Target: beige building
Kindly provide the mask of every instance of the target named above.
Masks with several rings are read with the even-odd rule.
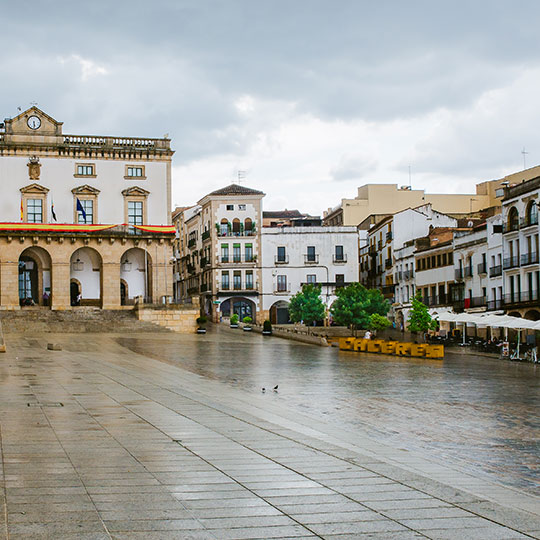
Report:
[[[476,212],[490,207],[501,206],[501,202],[496,193],[503,185],[516,183],[540,175],[540,166],[512,174],[501,179],[488,181],[476,184],[476,194],[429,194],[422,190],[413,190],[408,186],[403,186],[399,188],[397,184],[367,184],[358,188],[358,195],[352,199],[342,199],[341,203],[333,209],[329,209],[323,213],[323,223],[328,226],[359,225],[371,215],[391,215],[408,208],[412,208],[431,203],[433,210],[447,214],[467,214]]]
[[[175,279],[175,289],[178,300],[200,295],[202,309],[215,322],[236,312],[240,318],[250,316],[255,321],[262,320],[260,299],[262,283],[260,272],[261,236],[262,220],[261,201],[264,196],[263,192],[234,184],[205,195],[196,206],[175,212],[174,221],[177,232],[176,251],[179,261]]]
[[[172,294],[172,269],[171,260],[174,229],[170,223],[171,163],[173,153],[168,139],[159,139],[63,134],[63,125],[35,106],[0,125],[0,182],[3,188],[0,203],[0,309],[16,309],[40,305],[54,309],[70,309],[86,305],[111,309],[134,303],[141,296],[148,302],[158,302]]]

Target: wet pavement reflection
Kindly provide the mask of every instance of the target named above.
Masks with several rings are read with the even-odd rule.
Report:
[[[346,429],[360,428],[374,438],[397,447],[429,454],[438,461],[457,463],[465,469],[534,494],[540,494],[540,421],[537,414],[540,404],[540,366],[451,353],[442,361],[419,360],[341,351],[224,328],[213,328],[204,336],[159,336],[123,337],[116,340],[123,347],[247,391],[260,393],[265,387],[267,400],[276,400],[296,411],[313,415]],[[277,394],[271,390],[277,383],[280,387]]]

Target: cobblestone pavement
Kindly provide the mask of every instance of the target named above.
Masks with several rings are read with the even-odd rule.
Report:
[[[279,359],[283,375],[288,359],[284,351],[304,357],[303,371],[305,379],[316,376],[323,404],[325,383],[331,390],[332,372],[327,364],[323,373],[307,360],[337,355],[340,363],[356,362],[334,351],[295,345],[283,346],[281,341],[221,333],[207,336],[147,336],[152,352],[144,352],[142,342],[128,347],[124,337],[112,335],[6,336],[8,352],[0,357],[0,539],[207,539],[302,538],[406,540],[414,538],[480,540],[540,538],[540,501],[534,494],[500,484],[446,460],[429,459],[429,455],[389,444],[345,423],[338,426],[313,405],[300,413],[286,377],[277,394],[257,388],[261,380],[269,386],[279,373],[268,372],[263,364],[247,364],[261,347]],[[250,383],[228,380],[231,364],[236,374],[259,366]],[[46,351],[47,341],[62,343],[63,351]],[[296,394],[301,393],[301,380],[297,375]],[[187,358],[200,367],[187,366]],[[377,383],[385,387],[393,380]],[[168,355],[176,349],[177,359]]]

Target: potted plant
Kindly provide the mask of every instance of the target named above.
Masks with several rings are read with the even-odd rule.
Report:
[[[200,334],[205,334],[206,332],[206,328],[207,318],[204,314],[196,319],[197,325],[198,323],[197,333]]]
[[[272,335],[272,325],[270,321],[271,320],[265,320],[263,324],[263,329],[262,334],[265,335]]]
[[[243,318],[243,324],[244,322],[243,330],[246,331],[252,331],[251,322],[252,324],[252,318],[248,316],[247,316]]]
[[[233,328],[238,328],[239,317],[238,314],[233,314],[230,318],[230,327]]]

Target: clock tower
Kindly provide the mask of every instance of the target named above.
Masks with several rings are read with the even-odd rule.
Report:
[[[44,145],[56,145],[62,143],[62,122],[58,122],[35,106],[22,112],[14,118],[5,120],[5,132],[3,136],[5,143],[19,144],[26,143]]]

